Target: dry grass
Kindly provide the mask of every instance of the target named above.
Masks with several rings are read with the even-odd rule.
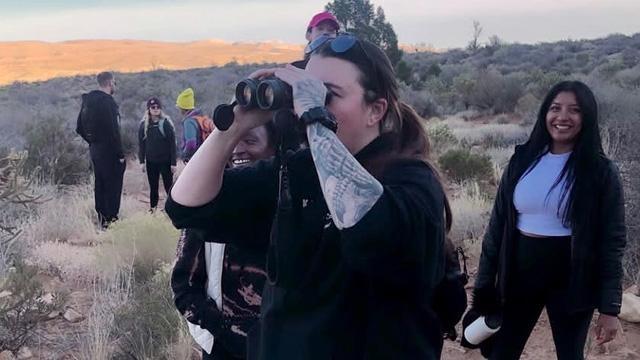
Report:
[[[128,269],[120,269],[100,278],[96,277],[93,282],[93,304],[87,316],[86,323],[86,331],[78,338],[79,348],[78,359],[87,360],[107,360],[111,359],[114,352],[115,312],[129,301],[131,294],[131,288],[133,280],[132,269],[130,266]]]
[[[528,128],[513,124],[474,124],[473,126],[459,127],[451,127],[456,138],[469,146],[500,147],[512,146],[524,142],[527,138],[530,132]]]
[[[97,238],[97,229],[95,223],[95,215],[92,190],[88,185],[71,187],[65,191],[51,191],[50,200],[39,206],[36,217],[25,230],[25,240],[32,245],[45,242],[67,242],[77,244],[87,244],[94,243]]]
[[[87,284],[97,275],[97,270],[94,264],[94,260],[96,248],[87,246],[76,246],[68,243],[58,242],[45,242],[34,247],[29,256],[30,261],[38,265],[41,269],[48,270],[52,270],[66,282],[71,282],[78,285]]]
[[[471,252],[479,254],[479,244],[487,224],[491,209],[491,203],[482,192],[477,182],[467,182],[459,185],[459,188],[455,191],[456,195],[452,199],[451,204],[453,215],[453,226],[450,234],[453,242],[458,245],[463,244],[467,249],[471,248]]]
[[[192,337],[189,333],[187,327],[184,322],[181,327],[177,329],[178,333],[178,336],[176,340],[173,344],[168,345],[167,350],[167,358],[171,359],[182,360],[195,360],[201,358],[200,353],[199,347],[195,343]]]

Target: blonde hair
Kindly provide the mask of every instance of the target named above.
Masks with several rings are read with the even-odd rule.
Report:
[[[143,139],[146,139],[149,125],[150,119],[151,118],[149,109],[146,110],[141,122],[145,123],[144,124],[144,135]],[[171,119],[168,115],[167,116],[161,108],[159,118],[160,120],[164,120],[166,121],[170,124],[171,128],[175,130],[175,127]]]

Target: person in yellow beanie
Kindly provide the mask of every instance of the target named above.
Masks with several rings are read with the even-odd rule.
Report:
[[[195,96],[194,92],[192,88],[187,88],[179,94],[176,101],[176,105],[180,110],[188,112],[189,110],[193,110],[195,107]]]
[[[183,160],[186,164],[202,142],[200,138],[200,127],[197,118],[202,116],[202,112],[195,107],[195,96],[193,88],[187,88],[179,94],[176,100],[176,106],[180,111],[183,118],[182,122],[183,130],[183,139],[181,151]]]

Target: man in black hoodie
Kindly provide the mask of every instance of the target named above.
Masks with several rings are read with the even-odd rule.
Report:
[[[115,92],[116,82],[112,72],[103,72],[97,75],[98,89],[82,95],[82,107],[78,116],[76,132],[88,143],[95,176],[95,207],[101,224],[104,229],[112,222],[118,219],[125,166],[125,162],[120,132],[120,117],[118,107],[112,96]]]

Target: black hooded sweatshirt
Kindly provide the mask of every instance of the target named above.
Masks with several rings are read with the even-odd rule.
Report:
[[[384,193],[369,212],[354,227],[339,230],[333,223],[321,190],[310,151],[306,149],[298,152],[289,159],[289,175],[293,213],[287,221],[277,209],[277,168],[272,161],[258,161],[255,165],[226,170],[220,193],[211,203],[195,208],[185,207],[168,198],[165,209],[176,226],[203,228],[221,239],[233,239],[239,245],[265,246],[267,250],[267,267],[269,279],[263,290],[260,324],[249,333],[247,349],[249,360],[287,359],[323,360],[384,359],[436,359],[440,357],[442,338],[440,323],[432,306],[434,288],[444,273],[444,193],[434,172],[425,163],[415,160],[399,160],[388,164],[377,176],[384,187]],[[355,158],[364,164],[372,163],[376,158],[389,152],[389,144],[380,136],[357,154]],[[269,239],[269,232],[278,229],[269,243],[254,244],[257,239]]]
[[[82,105],[80,113],[78,116],[76,132],[86,141],[89,143],[92,154],[102,158],[124,158],[124,154],[120,132],[120,116],[118,106],[112,96],[100,90],[94,90],[89,93],[82,95]]]

